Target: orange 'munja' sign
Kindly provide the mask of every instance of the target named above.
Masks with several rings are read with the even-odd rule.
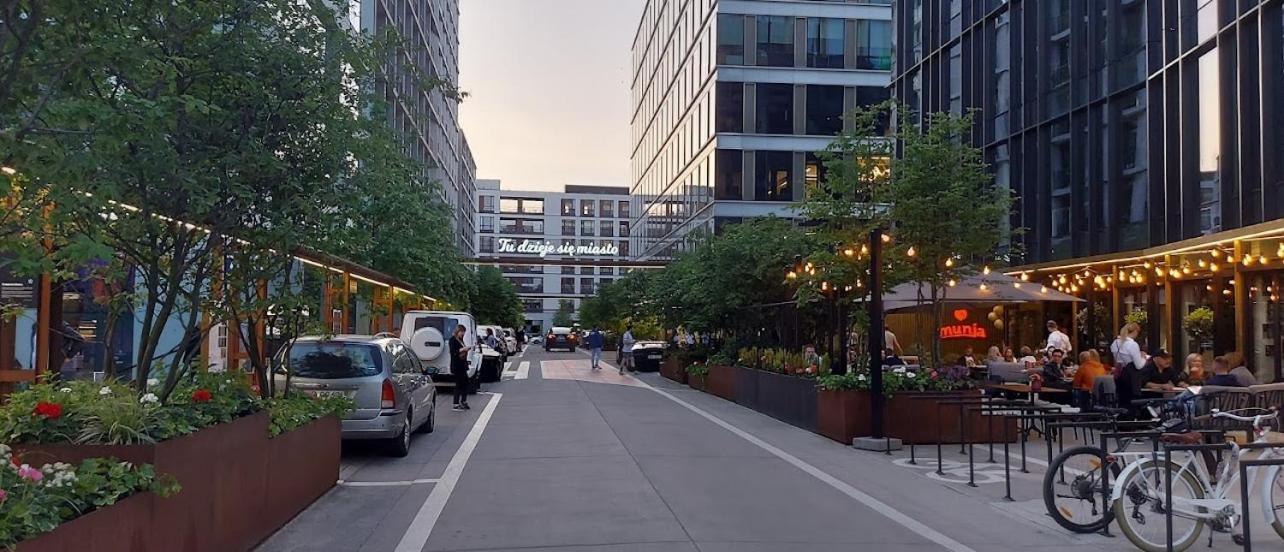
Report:
[[[966,324],[969,314],[966,309],[959,309],[952,312],[954,319],[960,323],[943,326],[939,329],[939,335],[940,339],[985,339],[988,335],[986,329],[977,323]]]

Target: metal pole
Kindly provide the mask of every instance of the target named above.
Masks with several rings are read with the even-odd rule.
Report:
[[[882,355],[885,347],[884,336],[881,265],[882,261],[882,229],[874,229],[870,234],[870,273],[869,280],[870,300],[868,304],[870,322],[869,326],[871,395],[871,426],[873,439],[885,437],[883,413],[884,404],[883,387]]]

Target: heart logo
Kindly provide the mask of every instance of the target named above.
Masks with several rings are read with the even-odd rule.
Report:
[[[954,318],[959,322],[965,321],[968,317],[968,311],[964,309],[958,309],[953,312]]]

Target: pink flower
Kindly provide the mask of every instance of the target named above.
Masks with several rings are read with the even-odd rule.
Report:
[[[7,493],[4,489],[0,489],[0,502],[3,502],[7,497]]]
[[[36,482],[41,481],[44,477],[41,471],[24,464],[23,466],[19,467],[18,473],[20,477]]]

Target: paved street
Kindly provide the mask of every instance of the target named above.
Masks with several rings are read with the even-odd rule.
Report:
[[[919,448],[919,465],[908,465],[906,457],[860,452],[730,403],[647,374],[620,377],[613,369],[590,373],[586,354],[548,353],[535,349],[513,361],[503,383],[487,386],[468,413],[453,413],[442,400],[435,434],[416,436],[410,457],[392,460],[370,446],[346,446],[341,484],[263,545],[261,551],[549,551],[902,551],[1131,550],[1125,539],[1068,535],[1042,516],[1035,473],[1016,477],[1013,503],[1002,500],[1001,463],[983,467],[978,489],[964,487],[965,477],[931,477],[922,462],[936,451]],[[965,460],[953,446],[946,461]],[[1230,541],[1219,534],[1220,550]]]

